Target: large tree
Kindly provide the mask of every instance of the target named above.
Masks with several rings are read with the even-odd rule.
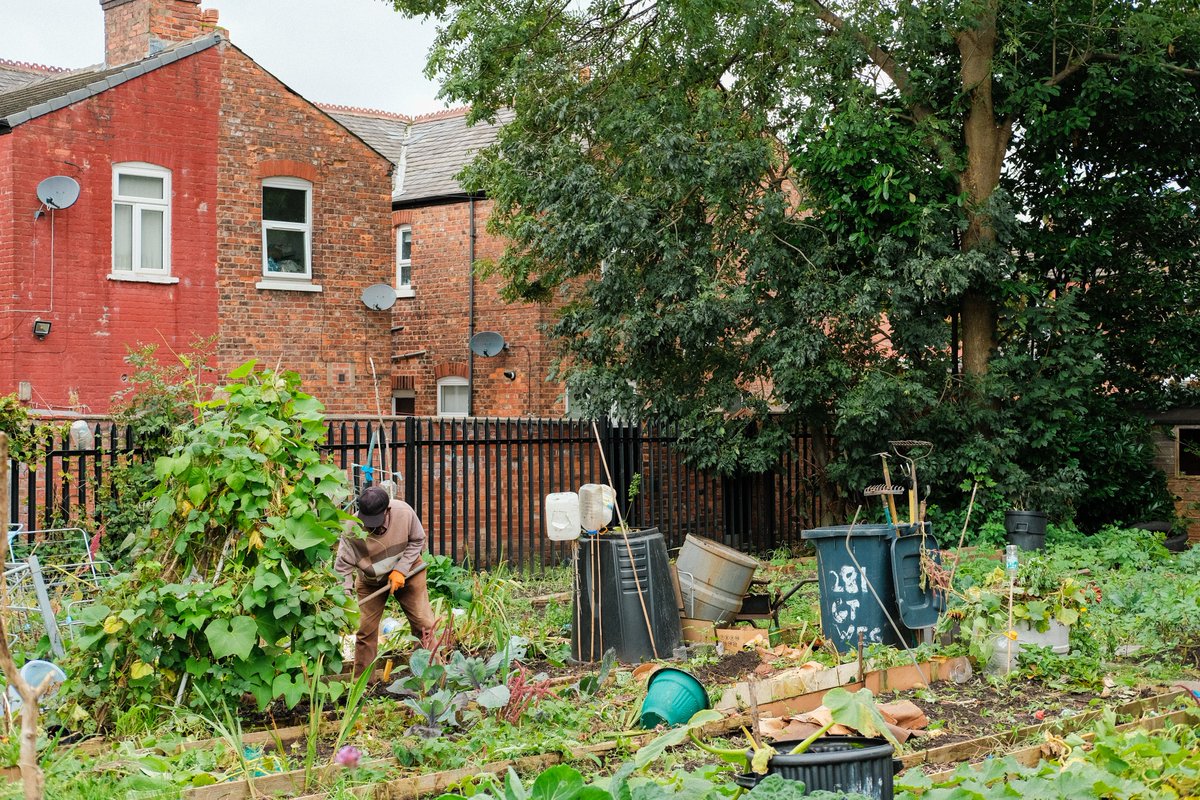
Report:
[[[1164,378],[1196,371],[1198,244],[1194,184],[1200,165],[1200,17],[1195,0],[932,0],[740,1],[394,0],[404,13],[436,15],[443,23],[429,64],[449,99],[470,103],[477,119],[511,107],[516,116],[467,176],[497,202],[490,226],[512,242],[497,269],[514,299],[559,299],[563,372],[580,406],[679,424],[698,463],[729,470],[768,466],[798,419],[838,434],[846,483],[866,480],[864,458],[891,438],[933,438],[943,445],[931,465],[936,476],[980,475],[1011,492],[1032,479],[1071,487],[1075,501],[1096,486],[1094,454],[1128,418],[1130,402],[1152,400]]]

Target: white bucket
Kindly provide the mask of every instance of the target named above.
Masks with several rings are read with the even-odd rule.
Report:
[[[616,498],[614,489],[610,486],[602,484],[585,484],[579,489],[580,523],[585,531],[597,531],[608,526],[612,520]]]
[[[548,538],[555,541],[567,541],[577,539],[580,535],[580,499],[578,494],[574,492],[559,492],[546,495],[545,500],[545,511],[546,529]]]
[[[1030,626],[1027,621],[1019,621],[1014,625],[1018,638],[1014,641],[1003,635],[997,637],[993,654],[988,664],[988,672],[995,674],[1007,674],[1016,668],[1019,652],[1027,645],[1050,647],[1055,654],[1064,655],[1069,652],[1069,627],[1055,620],[1051,620],[1047,631],[1043,633]]]

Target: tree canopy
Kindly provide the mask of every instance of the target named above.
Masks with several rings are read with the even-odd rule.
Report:
[[[512,243],[495,265],[511,298],[560,302],[562,311],[554,330],[573,403],[588,411],[673,423],[697,464],[729,471],[767,468],[800,422],[836,436],[840,454],[830,474],[848,488],[876,481],[873,454],[893,438],[928,438],[938,445],[928,465],[952,505],[963,477],[979,478],[999,496],[1040,486],[1068,506],[1106,502],[1108,516],[1136,516],[1162,495],[1151,474],[1144,425],[1132,409],[1161,401],[1164,381],[1197,373],[1199,232],[1195,190],[1200,161],[1200,8],[1194,0],[938,0],[919,4],[897,0],[694,1],[394,0],[402,13],[435,15],[442,23],[429,65],[448,99],[469,103],[476,119],[510,107],[516,115],[464,176],[496,202],[490,228]]]

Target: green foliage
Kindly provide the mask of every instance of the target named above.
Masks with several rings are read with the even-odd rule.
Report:
[[[353,520],[338,507],[350,492],[343,473],[320,457],[319,446],[324,436],[320,402],[300,391],[296,375],[255,372],[251,361],[231,373],[232,380],[215,399],[199,404],[200,420],[185,429],[177,445],[155,461],[150,523],[139,531],[131,551],[137,567],[113,579],[96,602],[81,612],[71,675],[82,676],[74,698],[102,728],[116,710],[136,703],[167,703],[185,676],[198,691],[188,697],[194,707],[201,696],[237,709],[244,694],[252,695],[261,709],[277,697],[292,707],[302,698],[318,663],[335,673],[341,668],[340,635],[351,623],[350,602],[332,572],[333,551],[345,522]]]
[[[503,277],[508,298],[556,302],[557,368],[582,413],[671,424],[694,465],[730,473],[771,468],[801,422],[838,438],[840,457],[814,452],[827,498],[879,481],[877,453],[889,439],[928,439],[937,447],[921,468],[941,508],[963,506],[962,478],[988,482],[983,516],[1036,487],[1058,520],[1079,512],[1084,527],[1157,516],[1170,502],[1154,470],[1141,409],[1166,401],[1166,388],[1195,372],[1200,223],[1195,213],[1200,20],[1191,3],[895,3],[840,0],[783,5],[662,2],[636,7],[600,0],[566,6],[546,0],[393,0],[404,14],[436,16],[441,24],[427,70],[441,79],[444,96],[471,105],[473,121],[511,109],[513,117],[462,178],[496,202],[489,229],[512,242],[503,257],[482,267]]]
[[[26,407],[17,398],[16,394],[0,395],[0,431],[8,434],[9,457],[18,463],[25,464],[36,469],[55,434],[66,427],[37,422],[31,418]]]
[[[1108,712],[1096,727],[1094,746],[1087,750],[1078,733],[1067,737],[1068,754],[1061,759],[1040,761],[1034,766],[1023,766],[1011,757],[988,759],[978,764],[962,764],[954,772],[953,776],[936,784],[920,769],[910,770],[896,779],[896,800],[949,800],[968,797],[983,800],[1018,797],[1045,798],[1049,800],[1072,800],[1085,797],[1102,797],[1114,800],[1156,800],[1161,797],[1193,797],[1200,785],[1195,766],[1198,727],[1191,725],[1177,725],[1158,731],[1135,730],[1118,733],[1114,716]]]
[[[149,514],[151,503],[145,496],[158,482],[154,469],[155,461],[176,446],[196,415],[196,406],[209,375],[215,339],[196,341],[190,350],[167,362],[159,358],[157,345],[146,345],[128,352],[124,360],[133,368],[129,388],[113,397],[113,423],[127,431],[137,452],[116,455],[103,481],[96,488],[98,515],[105,522],[100,551],[118,568],[132,567],[128,557]]]
[[[443,597],[455,608],[465,608],[472,602],[473,598],[470,573],[465,567],[455,564],[449,556],[442,555],[426,554],[425,558],[428,590],[431,597]]]

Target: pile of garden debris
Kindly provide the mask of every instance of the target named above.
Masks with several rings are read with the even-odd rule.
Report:
[[[760,730],[764,738],[774,741],[804,739],[815,733],[831,721],[830,711],[823,705],[807,713],[780,717],[765,717],[760,720]],[[929,721],[924,712],[911,701],[902,700],[878,705],[878,709],[897,740],[902,743],[915,736],[929,736],[932,732],[926,731]],[[860,733],[842,725],[835,725],[828,731],[832,735],[853,735]]]

